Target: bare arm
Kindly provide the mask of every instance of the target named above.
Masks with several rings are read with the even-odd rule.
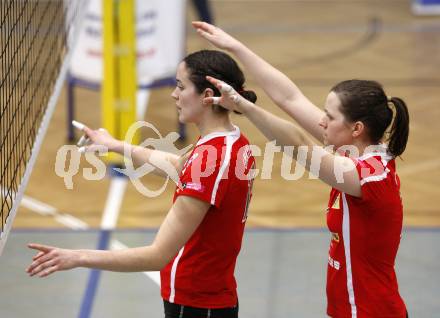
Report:
[[[185,243],[186,243],[202,221],[209,208],[209,203],[187,196],[179,196],[168,213],[157,234],[152,244],[148,246],[111,251],[93,250],[71,250],[37,244],[28,244],[30,248],[40,251],[33,259],[33,261],[27,270],[30,276],[36,275],[42,277],[46,276],[57,271],[66,270],[78,267],[94,268],[104,270],[123,272],[148,271],[153,271],[162,269],[178,252]]]
[[[228,51],[235,55],[273,101],[290,116],[296,120],[302,127],[318,140],[322,142],[322,129],[319,125],[319,121],[324,115],[323,111],[313,104],[289,78],[253,52],[242,43],[222,30],[212,25],[205,22],[193,22],[193,26],[197,29],[197,33],[214,45],[220,48]]]
[[[293,156],[296,160],[299,146],[306,150],[306,157],[302,160],[298,160],[307,170],[316,175],[324,182],[337,189],[348,194],[359,197],[361,196],[360,181],[355,165],[351,159],[333,154],[321,146],[315,145],[312,140],[305,135],[305,133],[293,124],[274,115],[242,97],[230,86],[218,80],[211,77],[206,78],[219,89],[222,93],[221,97],[209,97],[204,99],[205,102],[219,104],[228,109],[237,111],[243,114],[270,140],[274,140],[280,145],[284,147],[289,146],[294,146],[293,152]]]
[[[125,142],[114,138],[104,129],[92,130],[86,126],[82,129],[86,135],[90,140],[91,144],[82,148],[82,151],[95,151],[104,147],[109,151],[123,155],[128,155],[133,162],[133,166],[136,168],[148,163],[154,168],[153,173],[160,176],[167,177],[168,175],[166,171],[173,170],[178,174],[182,165],[182,161],[184,158],[171,153],[134,145]]]

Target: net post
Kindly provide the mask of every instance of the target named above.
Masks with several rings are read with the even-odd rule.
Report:
[[[136,68],[135,15],[135,0],[119,0],[113,1],[103,0],[103,40],[103,51],[104,61],[102,91],[102,121],[103,125],[116,139],[125,139],[125,134],[130,126],[136,119],[136,95],[137,83]],[[109,154],[107,158],[108,163],[119,166],[122,162],[122,157],[115,154]],[[138,140],[132,140],[131,143],[137,144]]]

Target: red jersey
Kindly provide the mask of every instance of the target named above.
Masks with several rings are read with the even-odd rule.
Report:
[[[178,254],[161,272],[161,293],[163,298],[169,302],[193,307],[206,308],[219,308],[234,307],[237,303],[236,281],[234,275],[235,263],[241,247],[248,206],[251,197],[252,185],[251,170],[255,163],[248,141],[241,133],[237,126],[233,132],[213,133],[199,139],[189,158],[184,165],[180,175],[181,188],[177,187],[174,197],[174,202],[179,195],[187,195],[212,204],[202,222],[185,245],[181,249]]]
[[[328,300],[327,313],[330,317],[341,318],[378,318],[382,317],[393,318],[406,318],[406,307],[399,293],[397,280],[394,268],[395,260],[400,241],[402,228],[403,210],[400,194],[400,182],[395,170],[395,162],[394,158],[384,153],[371,153],[354,160],[360,178],[362,197],[358,198],[332,188],[327,211],[327,225],[332,234],[329,252],[327,279],[327,296]]]

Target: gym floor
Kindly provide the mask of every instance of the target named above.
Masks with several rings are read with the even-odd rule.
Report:
[[[90,270],[82,269],[59,273],[43,279],[29,278],[24,270],[33,255],[24,245],[31,240],[71,248],[95,248],[101,234],[96,230],[81,231],[63,230],[17,230],[12,233],[2,257],[0,274],[1,288],[0,306],[2,317],[115,317],[163,317],[163,307],[158,286],[151,273],[123,273],[101,272],[95,290],[90,283],[93,274]],[[240,318],[276,318],[297,317],[306,318],[325,317],[326,305],[325,288],[329,235],[325,229],[247,229],[236,269],[240,306]],[[425,318],[437,317],[440,310],[440,277],[438,273],[440,262],[440,230],[436,228],[428,229],[406,228],[403,233],[401,245],[396,263],[396,268],[401,294],[407,306],[410,317]],[[146,230],[129,229],[112,232],[110,240],[110,246],[138,246],[152,242],[156,229]]]

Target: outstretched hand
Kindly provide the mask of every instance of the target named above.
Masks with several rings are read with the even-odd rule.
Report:
[[[221,93],[221,97],[207,97],[202,101],[206,104],[215,104],[220,105],[225,108],[232,111],[236,111],[241,113],[245,113],[248,106],[252,104],[243,97],[237,92],[229,85],[222,81],[217,79],[210,76],[206,76],[206,79],[215,86],[216,86]]]
[[[112,151],[116,148],[118,143],[121,143],[117,139],[113,138],[106,129],[101,128],[94,130],[90,128],[83,124],[76,123],[75,127],[81,130],[84,134],[79,141],[77,145],[80,152],[97,152],[95,151],[103,152]]]
[[[220,49],[231,50],[235,47],[240,44],[240,42],[221,29],[211,24],[205,22],[197,21],[193,21],[192,24],[195,29],[199,35],[207,40],[212,44]]]
[[[26,271],[30,276],[34,276],[45,277],[57,271],[68,270],[77,267],[77,263],[80,259],[79,255],[79,251],[72,250],[62,249],[55,247],[32,243],[27,246],[38,251],[40,251],[33,257],[32,262]]]

